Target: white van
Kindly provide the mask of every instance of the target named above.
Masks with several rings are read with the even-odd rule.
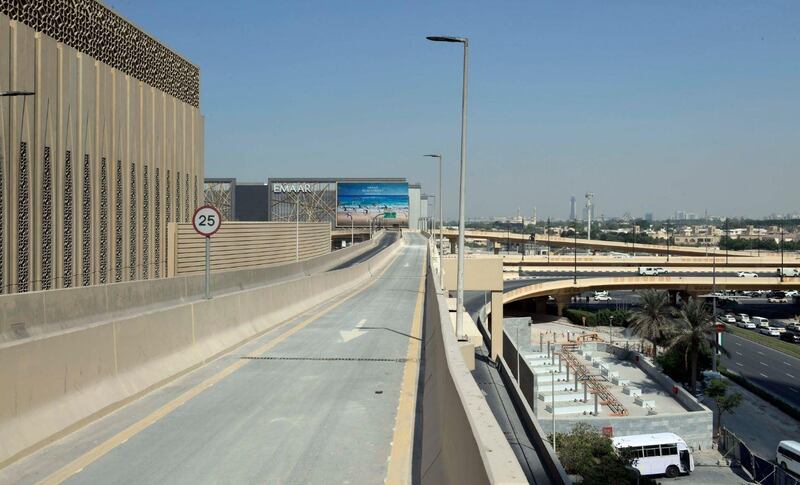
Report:
[[[769,319],[763,317],[757,316],[753,316],[750,320],[757,325],[758,328],[769,328],[770,324]]]
[[[632,465],[644,476],[664,474],[671,479],[681,474],[690,474],[694,469],[694,461],[690,451],[684,440],[674,433],[657,433],[653,434],[624,436],[612,438],[613,446],[621,453],[633,459]]]
[[[800,276],[800,271],[796,268],[778,268],[777,273],[778,276],[791,277],[795,277]]]
[[[666,269],[662,267],[639,267],[638,270],[639,275],[648,276],[655,276],[667,273]]]
[[[800,474],[800,444],[796,441],[785,440],[780,442],[777,447],[776,454],[776,462],[785,470],[787,470],[795,474]]]

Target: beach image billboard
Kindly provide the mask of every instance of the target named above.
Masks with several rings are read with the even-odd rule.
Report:
[[[408,183],[386,182],[337,182],[337,197],[336,226],[341,227],[348,227],[352,224],[356,226],[366,227],[374,220],[380,221],[384,225],[398,225],[407,227],[409,219],[409,206]]]

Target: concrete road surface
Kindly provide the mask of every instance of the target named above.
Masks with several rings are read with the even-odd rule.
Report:
[[[158,484],[245,483],[377,483],[410,477],[423,300],[425,242],[419,235],[406,234],[407,244],[383,274],[371,283],[295,319],[237,349],[230,354],[133,403],[0,472],[0,482],[29,483],[45,478],[66,479],[67,483],[110,484],[149,483]]]

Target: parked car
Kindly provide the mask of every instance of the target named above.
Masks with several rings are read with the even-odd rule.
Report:
[[[780,334],[779,338],[782,340],[794,343],[800,343],[800,333],[793,331],[785,331]]]
[[[779,329],[775,327],[766,327],[760,329],[760,333],[766,335],[778,337],[781,335],[780,329]]]
[[[780,297],[774,296],[776,297],[772,297],[768,298],[768,303],[787,303],[789,302],[788,298],[784,297]]]
[[[756,324],[758,328],[765,328],[769,327],[769,320],[766,318],[758,316],[753,316],[755,317],[751,317],[751,321]]]
[[[741,271],[737,273],[738,277],[757,278],[758,276],[758,274],[753,272],[749,272]]]
[[[738,327],[749,329],[754,329],[756,328],[756,324],[750,321],[739,321],[737,324]]]

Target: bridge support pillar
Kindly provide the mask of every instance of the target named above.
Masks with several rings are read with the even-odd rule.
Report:
[[[490,239],[486,239],[486,244],[488,252],[489,251],[494,251],[495,246],[494,241]]]
[[[557,313],[558,316],[563,316],[564,311],[569,305],[571,299],[571,295],[564,294],[562,295],[556,295]]]
[[[449,240],[450,246],[450,254],[456,254],[457,252],[457,240],[453,239],[451,239]]]
[[[536,298],[535,301],[535,313],[538,314],[546,314],[547,312],[547,297],[543,297],[545,298]]]
[[[491,291],[491,303],[490,326],[491,341],[490,356],[492,361],[496,361],[503,352],[503,291]]]
[[[678,303],[678,290],[668,290],[669,298],[669,303],[672,305],[677,305]]]

